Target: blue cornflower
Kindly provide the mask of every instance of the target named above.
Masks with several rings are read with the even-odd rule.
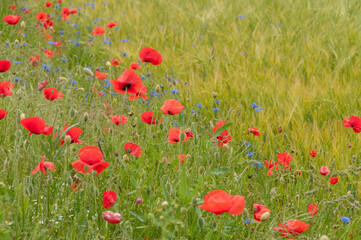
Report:
[[[264,110],[262,107],[258,107],[260,108],[256,108],[255,111],[258,112]]]
[[[217,100],[215,101],[214,102],[214,103],[219,104],[221,100]]]
[[[124,52],[122,52],[121,55],[123,57],[127,57],[127,54]]]
[[[163,26],[160,25],[156,26],[160,29],[163,29]]]
[[[237,18],[246,18],[248,16],[244,15],[239,15],[241,16],[237,16]]]
[[[21,81],[21,79],[17,77],[15,78],[15,82]]]
[[[247,147],[251,146],[251,143],[249,142],[243,141],[244,145]]]
[[[171,89],[170,92],[171,93],[175,95],[177,95],[179,91],[180,90],[175,89]]]
[[[252,152],[247,152],[248,159],[249,158],[250,158],[254,157],[254,153]]]
[[[220,109],[218,108],[213,108],[213,111],[217,112],[215,111],[220,111]]]
[[[196,44],[192,43],[191,46],[195,46],[193,47],[198,46]]]
[[[246,220],[242,222],[245,224],[249,224],[254,220],[252,219],[246,219]]]
[[[254,165],[258,167],[262,167],[263,165],[262,161],[257,162],[259,163],[251,163],[251,165]]]
[[[64,34],[64,30],[59,30],[59,34],[62,35]]]
[[[127,39],[122,39],[121,41],[124,43],[128,43],[130,41]]]
[[[257,102],[254,102],[250,105],[254,108],[258,108],[260,106],[255,103]]]
[[[205,107],[204,106],[203,107],[201,103],[199,103],[198,102],[197,107],[201,108]]]
[[[67,62],[68,60],[64,58],[62,58],[60,59],[64,62]]]
[[[77,83],[78,82],[74,79],[71,81],[70,82],[71,84],[76,85]]]
[[[349,223],[350,222],[350,218],[348,217],[341,217],[341,220],[345,223]]]

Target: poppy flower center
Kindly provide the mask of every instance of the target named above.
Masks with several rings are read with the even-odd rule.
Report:
[[[125,85],[122,89],[124,91],[128,90],[131,86],[131,84],[129,83]]]
[[[126,151],[128,154],[131,153],[131,149],[129,147]]]

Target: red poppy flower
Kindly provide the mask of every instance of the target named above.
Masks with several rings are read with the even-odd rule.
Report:
[[[30,57],[30,61],[31,61],[33,66],[35,66],[39,65],[40,55],[36,55],[35,57],[33,56]]]
[[[264,221],[268,220],[269,216],[269,214],[266,214],[264,213],[270,213],[271,211],[263,205],[257,204],[255,204],[253,205],[255,209],[254,214],[254,219],[259,222],[261,221],[262,215],[265,214],[264,217],[263,217],[262,221]]]
[[[142,62],[148,62],[152,64],[153,65],[157,65],[161,64],[162,60],[162,56],[154,49],[150,48],[144,48],[140,51],[139,56]]]
[[[190,139],[191,138],[187,136],[186,131],[181,130],[178,128],[172,128],[174,129],[169,129],[168,137],[169,141],[168,144],[180,142],[180,135],[182,131],[185,135],[185,138],[183,142],[184,142]]]
[[[11,66],[11,62],[6,60],[0,60],[0,73],[3,72],[5,72],[9,70]]]
[[[75,9],[71,9],[69,12],[70,14],[74,14],[78,13],[78,10],[74,8]]]
[[[147,98],[149,97],[145,96],[147,94],[147,90],[145,85],[142,83],[140,91],[134,95],[130,96],[129,95],[129,100],[133,101],[139,98],[140,97],[144,99],[145,100],[149,99]]]
[[[251,133],[255,135],[256,136],[260,136],[261,134],[261,132],[256,128],[249,128],[248,131],[248,133]]]
[[[4,21],[10,25],[16,25],[19,21],[21,18],[20,16],[12,15],[7,15],[9,16],[5,16],[3,19]]]
[[[177,158],[181,161],[179,162],[184,163],[186,155],[184,154],[179,154],[181,155],[177,155]]]
[[[123,115],[119,116],[121,115],[112,116],[111,114],[110,117],[114,124],[118,125],[122,125],[126,123],[128,120],[128,118]]]
[[[92,33],[93,35],[97,35],[97,36],[105,34],[106,30],[102,27],[95,27]]]
[[[95,75],[95,79],[96,78],[100,80],[105,80],[107,78],[107,74],[105,73],[101,73],[100,71],[96,71]]]
[[[130,68],[135,70],[136,69],[141,69],[141,67],[138,63],[134,62],[130,64]]]
[[[320,173],[325,176],[329,174],[330,171],[328,167],[326,166],[322,166],[320,169]]]
[[[50,27],[54,26],[54,24],[52,20],[51,19],[47,19],[44,23],[43,26],[46,30],[47,29]]]
[[[335,184],[338,182],[338,177],[330,177],[330,184],[334,185]]]
[[[113,191],[109,190],[111,191],[104,192],[103,195],[103,199],[102,201],[103,207],[107,209],[112,207],[115,203],[117,199],[117,194]]]
[[[222,147],[225,143],[226,144],[232,140],[230,139],[232,139],[227,130],[224,130],[218,137],[217,135],[216,142],[218,143],[218,147]],[[221,122],[216,122],[216,126],[212,129],[212,133],[215,134],[216,131],[224,125],[227,123],[224,121],[219,121]],[[209,133],[209,138],[211,138],[211,136]]]
[[[231,195],[226,192],[222,190],[216,190],[207,194],[204,198],[204,204],[202,205],[198,205],[198,207],[202,209],[213,213],[217,215],[227,212],[231,214],[232,215],[238,215],[242,214],[243,211],[245,206],[245,199],[243,196],[237,195]]]
[[[176,100],[174,99],[169,99],[167,100],[166,100],[161,108],[161,111],[165,114],[176,115],[180,113],[184,108],[184,106]]]
[[[111,22],[106,25],[106,26],[111,29],[112,28],[116,26],[118,24],[114,22]]]
[[[39,22],[44,22],[47,18],[48,20],[49,15],[44,12],[41,12],[37,14],[36,17]]]
[[[53,88],[47,88],[43,90],[44,95],[46,99],[52,101],[58,99],[63,98],[63,93],[59,92],[57,89]]]
[[[142,151],[140,147],[136,144],[132,143],[129,142],[124,145],[124,149],[127,153],[137,157],[140,157],[142,153]]]
[[[38,91],[42,91],[46,86],[47,85],[47,81],[45,78],[45,80],[38,82]]]
[[[313,157],[316,157],[317,153],[318,152],[313,149],[312,151],[309,151],[309,155],[310,153],[311,157],[315,158]]]
[[[349,128],[353,128],[353,131],[357,133],[360,133],[361,131],[361,118],[357,116],[353,115],[348,119],[344,119],[343,122],[344,127]]]
[[[150,111],[147,112],[145,112],[141,115],[141,119],[144,123],[151,124],[156,124],[157,121],[159,125],[161,122],[162,124],[163,119],[157,120],[153,117],[154,113]]]
[[[116,66],[117,66],[121,63],[120,59],[112,59],[111,61],[111,65]]]
[[[55,167],[54,169],[54,164],[51,162],[44,162],[45,156],[43,156],[39,165],[33,170],[32,174],[34,174],[40,170],[44,174],[46,175],[46,170],[50,169],[51,170],[56,171]]]
[[[84,174],[87,174],[92,172],[93,170],[97,172],[97,176],[99,174],[107,168],[110,164],[110,163],[101,160],[104,158],[104,157],[100,149],[94,146],[87,146],[80,149],[80,150],[78,155],[80,159],[71,163],[75,170]],[[85,167],[87,167],[87,171],[86,172]]]
[[[281,233],[281,235],[287,238],[289,237],[296,236],[302,233],[308,229],[310,225],[298,220],[289,220],[291,221],[287,221],[285,225],[280,224],[282,223],[277,224],[279,225],[279,228],[274,227],[276,228],[273,229]]]
[[[281,153],[277,155],[278,160],[279,164],[286,166],[285,167],[286,170],[287,166],[288,168],[291,161],[293,158],[292,156],[284,152],[285,153]]]
[[[131,69],[126,69],[119,77],[117,80],[112,80],[110,81],[113,85],[114,90],[119,93],[136,94],[141,90],[143,84],[141,78]]]
[[[30,132],[29,135],[29,136],[32,134],[40,134],[49,135],[51,134],[53,130],[53,126],[47,127],[44,119],[43,119],[39,117],[29,117],[31,118],[26,118],[20,121],[20,124],[23,125],[24,128]]]
[[[14,86],[14,84],[9,82],[10,81],[2,81],[4,82],[0,82],[0,97],[4,97],[13,95],[12,94],[12,91],[9,89],[12,89]]]
[[[11,8],[12,10],[16,10],[16,6],[12,4],[11,3]]]
[[[51,2],[47,1],[45,4],[45,7],[51,7],[53,4]]]
[[[2,120],[7,114],[8,116],[8,112],[2,109],[0,109],[0,120]]]
[[[82,133],[83,130],[77,127],[73,127],[68,131],[66,132],[65,136],[70,136],[71,138],[71,143],[83,143],[83,141],[81,141],[78,139]],[[63,132],[65,132],[68,128],[68,127],[65,121],[65,127],[64,125]],[[60,143],[60,145],[63,145],[65,142],[63,139]],[[57,137],[57,133],[55,133],[54,136],[55,139]]]
[[[273,159],[272,159],[268,162],[266,159],[265,162],[266,167],[270,168],[269,169],[267,175],[269,176],[273,174],[273,169],[278,170],[278,166],[277,168],[278,162],[276,161],[275,160],[272,164]]]
[[[318,211],[319,210],[317,205],[313,203],[310,203],[307,207],[308,211],[311,216],[314,216]]]
[[[121,214],[119,213],[114,213],[110,211],[106,211],[102,213],[103,218],[107,221],[112,224],[116,224],[119,223],[122,219]]]

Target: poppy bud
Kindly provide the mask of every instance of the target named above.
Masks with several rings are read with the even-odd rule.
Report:
[[[249,218],[249,212],[247,208],[244,208],[243,212],[243,216],[247,219]]]
[[[84,115],[83,119],[84,117],[84,121],[87,121],[89,116],[90,115],[86,112],[85,111]]]
[[[20,118],[22,120],[26,118],[25,114],[23,113],[21,113]]]
[[[228,151],[230,148],[228,144],[223,144],[223,146],[222,147],[226,150]]]
[[[270,215],[270,213],[268,212],[266,212],[262,214],[261,217],[261,221],[267,221],[269,219]]]
[[[84,171],[87,173],[89,169],[89,166],[87,165],[84,166]]]
[[[329,239],[326,235],[322,235],[324,236],[321,236],[319,240],[329,240]]]
[[[19,40],[15,39],[14,43],[17,44],[19,44]]]
[[[199,217],[197,221],[197,223],[201,229],[202,228],[205,226],[205,220],[203,218]]]
[[[159,93],[161,89],[159,85],[156,85],[155,91],[158,93],[158,91]]]
[[[184,216],[185,216],[187,212],[187,208],[183,207],[182,207],[180,211],[181,211],[181,215]]]
[[[128,155],[124,155],[123,157],[123,161],[126,162],[130,161],[129,160],[129,159]]]
[[[112,66],[110,62],[108,61],[107,60],[106,65],[107,67],[111,67]]]
[[[59,81],[62,82],[64,82],[68,80],[68,79],[63,77],[59,77]]]
[[[67,135],[66,135],[64,140],[66,145],[70,146],[69,145],[71,144],[72,140],[71,136]]]
[[[183,132],[181,132],[179,138],[181,142],[184,142],[185,138],[186,138],[186,134]]]
[[[284,182],[285,181],[283,176],[281,176],[280,179],[280,183],[283,184]]]
[[[168,207],[169,205],[167,201],[163,201],[162,203],[162,207]]]
[[[69,112],[70,116],[73,117],[76,115],[76,110],[73,108],[71,108]]]
[[[132,126],[134,129],[137,125],[138,124],[132,124]]]
[[[82,71],[85,76],[89,76],[93,77],[94,76],[93,72],[89,69],[87,68],[83,68]]]
[[[216,157],[214,158],[219,158],[220,154],[219,156],[219,152],[215,152],[214,156]]]
[[[53,183],[53,179],[52,178],[48,178],[47,180],[47,184],[50,185],[54,184]]]
[[[134,133],[134,138],[138,139],[139,138],[139,134],[138,133]]]
[[[352,146],[350,142],[348,145],[348,148],[352,148]]]
[[[213,92],[212,94],[213,98],[217,98],[218,96],[217,92]]]
[[[144,201],[143,200],[142,198],[138,198],[136,201],[136,204],[140,204]]]
[[[26,26],[25,22],[23,20],[20,25],[22,27],[20,28],[25,28]]]

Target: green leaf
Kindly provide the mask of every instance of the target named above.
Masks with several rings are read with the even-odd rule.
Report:
[[[211,141],[218,137],[218,136],[229,128],[229,126],[230,126],[234,123],[227,123],[222,126],[223,127],[218,128],[211,138],[210,141]]]
[[[129,211],[130,214],[135,217],[140,221],[144,223],[145,223],[145,219],[144,219],[136,213],[132,211]]]

